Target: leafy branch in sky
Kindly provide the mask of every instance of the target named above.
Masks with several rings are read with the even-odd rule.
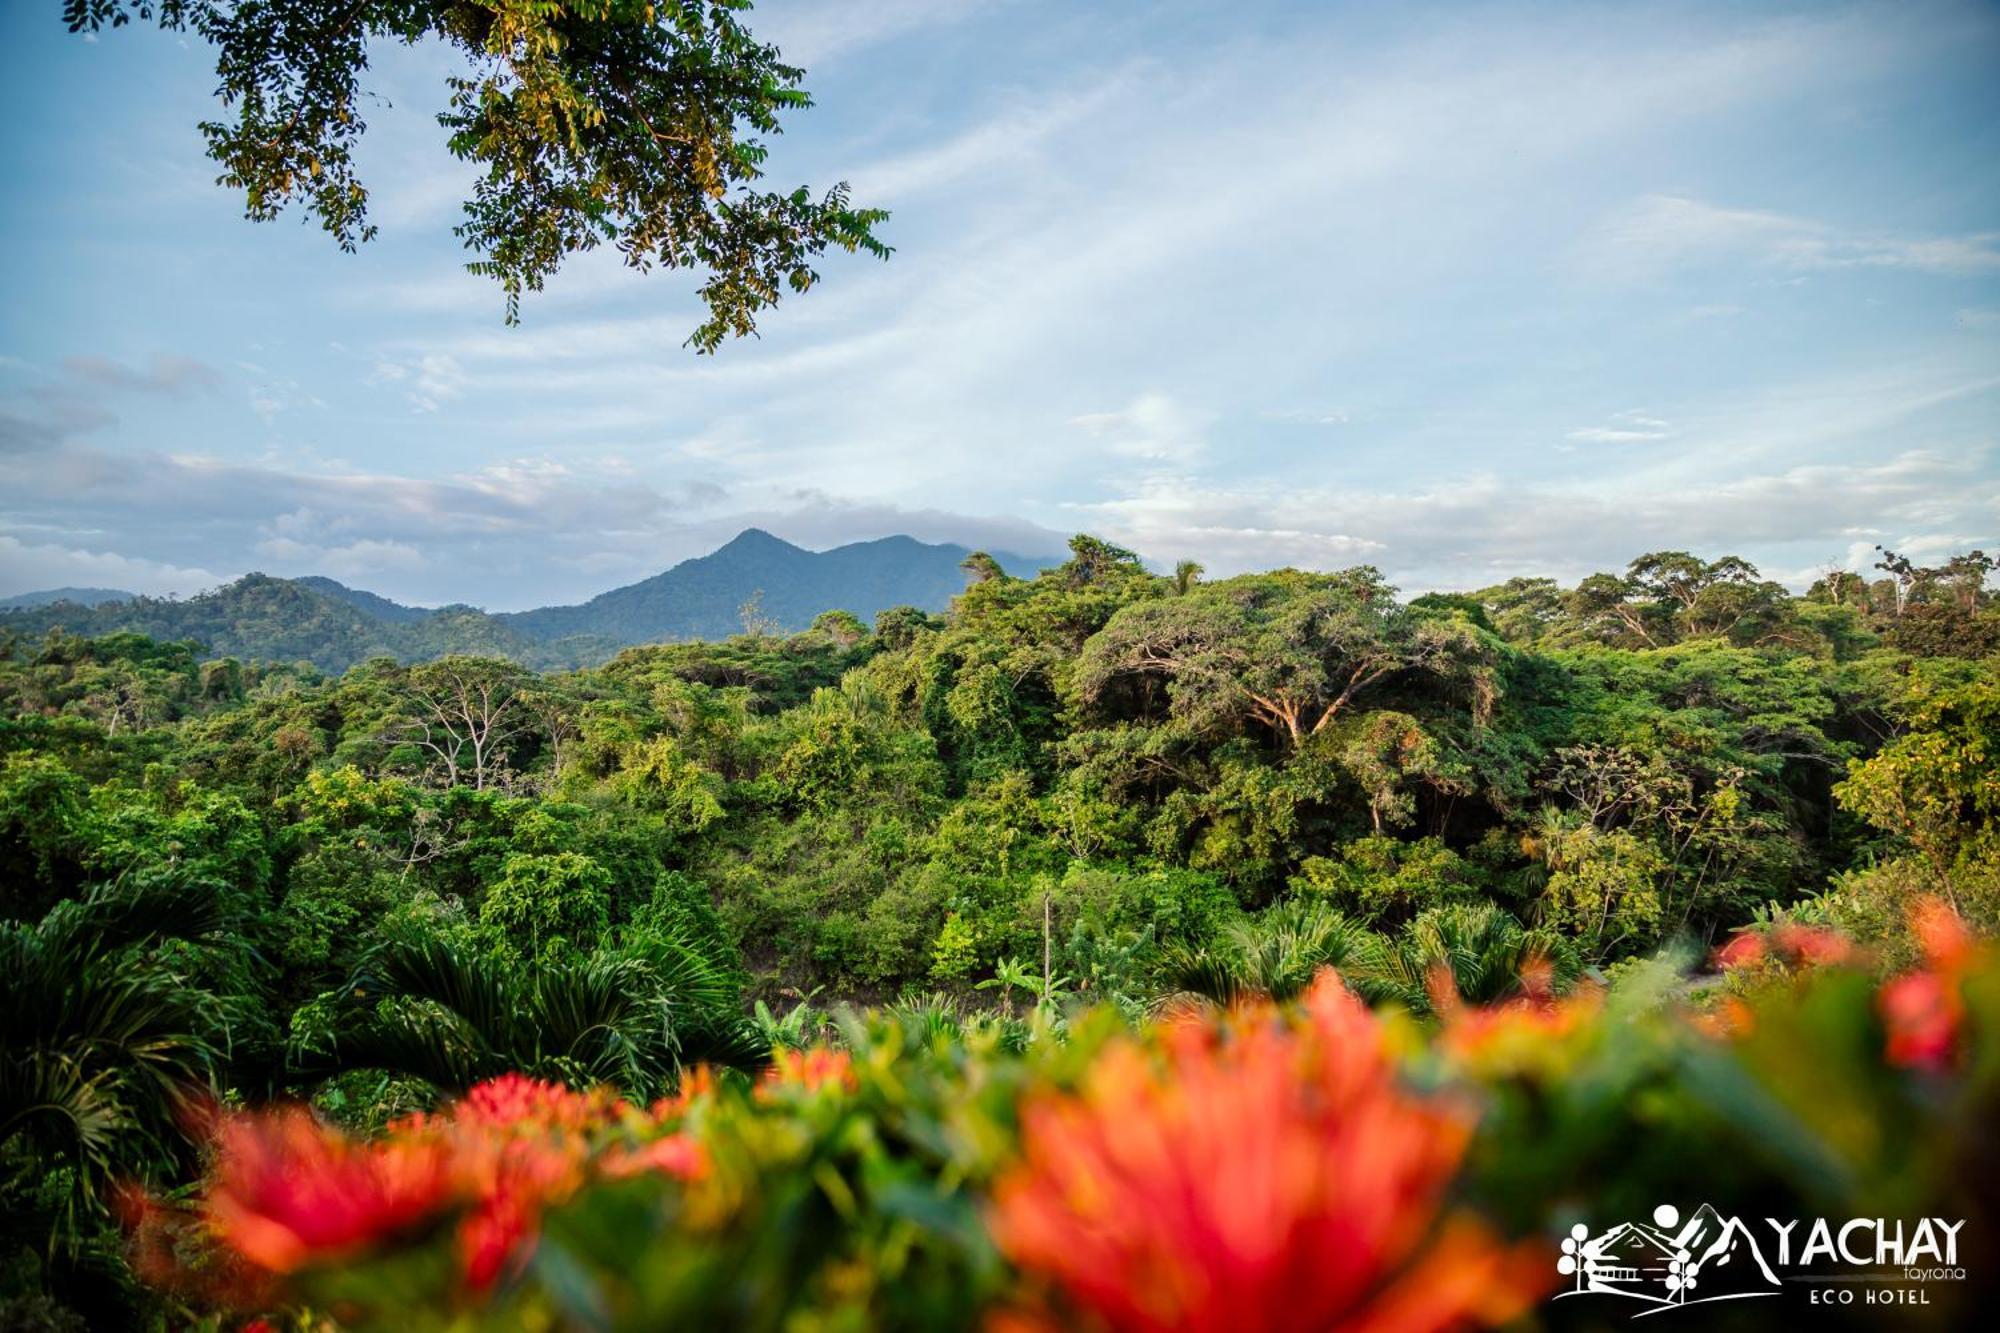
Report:
[[[726,338],[755,333],[758,314],[820,280],[814,262],[830,247],[886,258],[891,250],[873,234],[887,212],[853,205],[845,181],[821,193],[759,189],[768,150],[761,137],[781,133],[780,116],[812,106],[800,70],[742,26],[748,0],[357,0],[279,4],[272,0],[62,0],[69,29],[93,32],[139,19],[201,36],[217,49],[218,98],[232,117],[200,125],[224,186],[243,191],[247,217],[263,222],[298,204],[348,252],[375,235],[353,153],[367,126],[358,111],[371,43],[440,41],[465,57],[466,70],[449,78],[449,104],[438,116],[454,155],[483,168],[455,232],[475,256],[466,267],[501,284],[511,324],[525,292],[538,291],[568,256],[609,243],[638,271],[660,266],[697,272],[707,315],[687,340],[699,352],[713,352]]]

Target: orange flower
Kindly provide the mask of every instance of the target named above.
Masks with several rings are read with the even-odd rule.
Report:
[[[804,1049],[780,1049],[774,1052],[773,1065],[764,1073],[761,1091],[795,1086],[809,1092],[833,1086],[851,1092],[859,1086],[847,1052],[822,1045]]]
[[[655,1121],[665,1121],[679,1118],[697,1101],[715,1092],[719,1083],[713,1067],[705,1063],[683,1070],[674,1091],[653,1103],[648,1111]]]
[[[1910,923],[1931,968],[1959,974],[1973,962],[1976,947],[1974,938],[1957,912],[1941,898],[1927,895],[1917,901],[1910,911]]]
[[[1753,1011],[1740,997],[1725,996],[1712,1009],[1693,1014],[1689,1020],[1696,1030],[1717,1040],[1727,1040],[1747,1034],[1753,1029],[1755,1021]]]
[[[229,1118],[219,1126],[217,1175],[206,1204],[211,1223],[232,1248],[262,1267],[277,1273],[290,1272],[308,1261],[348,1253],[430,1218],[452,1201],[449,1154],[435,1142],[391,1140],[378,1145],[360,1145],[319,1124],[303,1110],[289,1109],[265,1115]]]
[[[1423,1329],[1512,1317],[1545,1283],[1542,1267],[1524,1252],[1508,1251],[1469,1217],[1440,1218],[1442,1197],[1463,1154],[1470,1125],[1454,1108],[1400,1091],[1374,1017],[1327,971],[1306,994],[1299,1019],[1286,1019],[1267,1007],[1240,1011],[1223,1028],[1183,1022],[1165,1030],[1159,1060],[1133,1041],[1106,1047],[1075,1092],[1037,1095],[1023,1107],[1023,1158],[996,1184],[991,1224],[997,1243],[1018,1268],[1112,1330],[1228,1330]],[[1050,1306],[1012,1312],[1017,1320],[1057,1314]]]

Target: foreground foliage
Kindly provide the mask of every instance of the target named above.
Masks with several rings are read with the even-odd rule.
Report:
[[[698,1078],[651,1108],[510,1075],[364,1142],[289,1109],[227,1118],[205,1195],[189,1209],[147,1205],[138,1227],[150,1274],[184,1299],[241,1310],[313,1309],[351,1327],[728,1327],[1225,1329],[1436,1328],[1502,1324],[1532,1306],[1556,1284],[1552,1240],[1574,1221],[1685,1193],[1687,1163],[1702,1163],[1704,1195],[1724,1209],[1966,1217],[1967,1268],[1993,1258],[1977,1126],[2000,1105],[2000,974],[1942,906],[1931,915],[1923,966],[1879,988],[1844,941],[1819,933],[1805,951],[1846,955],[1823,966],[1795,953],[1739,960],[1738,994],[1726,1010],[1695,1011],[1669,996],[1667,967],[1564,1000],[1455,1007],[1435,1026],[1371,1014],[1329,970],[1282,1010],[1264,1002],[1132,1027],[1104,1011],[1014,1034],[988,1018],[937,1032],[895,1013],[844,1019],[839,1047],[791,1051],[761,1080]],[[1974,1296],[1948,1283],[1924,1314],[1946,1327]],[[1945,1001],[1942,1016],[1917,1017],[1902,994],[1917,986]]]

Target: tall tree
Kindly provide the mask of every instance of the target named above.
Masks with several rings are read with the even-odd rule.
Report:
[[[1419,616],[1400,606],[1372,568],[1335,575],[1278,574],[1198,586],[1184,596],[1138,603],[1124,608],[1087,645],[1077,667],[1077,685],[1085,702],[1097,701],[1122,683],[1165,682],[1170,711],[1198,731],[1228,729],[1248,720],[1266,726],[1293,750],[1340,718],[1355,700],[1403,671],[1481,674],[1484,647],[1463,621]]]
[[[521,696],[526,677],[520,668],[506,661],[455,655],[412,669],[406,694],[406,715],[395,731],[396,738],[431,755],[448,787],[469,776],[475,789],[482,790],[505,768],[505,748],[523,729],[529,717]]]

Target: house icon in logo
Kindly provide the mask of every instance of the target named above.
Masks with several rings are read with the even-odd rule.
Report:
[[[1667,1203],[1655,1209],[1651,1223],[1622,1222],[1593,1237],[1586,1226],[1578,1223],[1563,1242],[1557,1271],[1575,1280],[1573,1288],[1560,1296],[1595,1294],[1623,1296],[1649,1304],[1648,1314],[1688,1304],[1776,1295],[1782,1289],[1779,1280],[1763,1257],[1751,1233],[1738,1218],[1726,1218],[1705,1203],[1683,1224],[1677,1208]]]

